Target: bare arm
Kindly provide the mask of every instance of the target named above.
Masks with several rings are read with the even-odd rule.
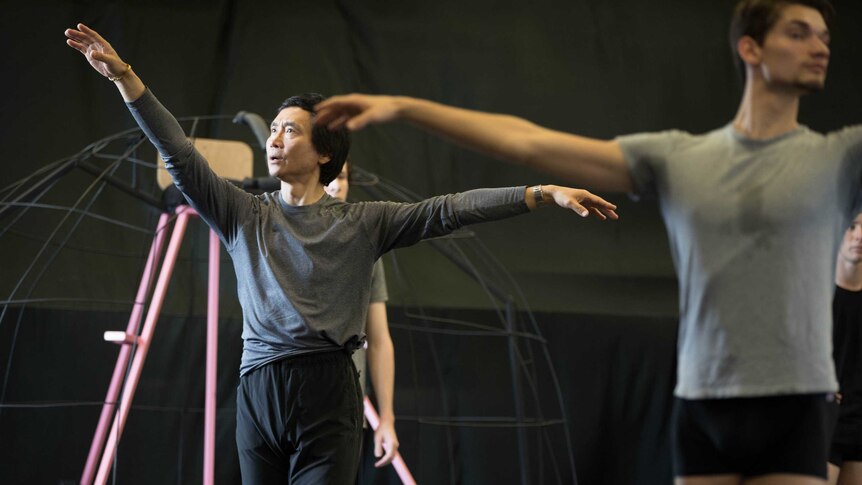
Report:
[[[394,457],[399,445],[394,426],[395,418],[393,407],[394,381],[394,349],[389,330],[385,302],[374,302],[369,305],[366,330],[368,345],[367,352],[368,370],[377,400],[380,423],[375,433],[374,440],[374,456],[380,459],[375,463],[375,467],[381,467],[390,463]]]
[[[134,72],[130,65],[124,62],[110,44],[97,32],[83,24],[79,23],[76,29],[67,29],[65,33],[68,45],[82,53],[93,68],[107,78],[117,78],[114,82],[126,102],[132,102],[138,99],[146,90],[145,85]]]
[[[565,178],[593,190],[631,192],[634,186],[618,142],[593,139],[547,129],[526,120],[512,116],[468,110],[414,98],[353,94],[332,97],[318,105],[317,123],[325,123],[334,128],[345,125],[349,130],[358,130],[372,123],[382,123],[399,120],[405,121],[462,145],[502,160],[525,165]]]

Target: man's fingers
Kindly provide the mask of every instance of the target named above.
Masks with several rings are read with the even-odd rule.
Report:
[[[378,468],[385,466],[391,463],[394,458],[395,454],[395,450],[390,448],[382,458],[376,462],[374,466]]]
[[[583,205],[588,207],[593,214],[601,220],[612,219],[616,221],[619,217],[615,210],[618,206],[594,194],[589,193],[580,201]]]
[[[582,205],[579,202],[572,198],[569,204],[569,208],[576,212],[576,213],[582,217],[586,217],[589,215],[589,211]]]
[[[378,105],[374,102],[372,97],[360,94],[350,94],[331,97],[314,106],[317,113],[316,123],[325,125],[331,129],[335,129],[343,126],[350,131],[355,131],[363,129],[369,124],[374,123],[386,118],[386,110],[375,109]]]
[[[607,217],[600,210],[595,207],[590,207],[589,210],[592,215],[599,219],[603,221],[607,219]]]
[[[81,32],[74,29],[66,29],[64,32],[67,38],[74,40],[83,45],[87,44],[89,40],[89,37]]]
[[[610,203],[604,204],[588,204],[584,204],[589,208],[591,212],[602,220],[609,219],[615,220],[620,219],[618,215],[615,211],[616,206]]]
[[[387,465],[391,462],[394,457],[388,453],[374,463],[375,468],[379,468]]]
[[[329,130],[337,130],[343,128],[346,122],[350,119],[350,115],[345,114],[337,118],[333,121],[328,124],[327,126]]]
[[[327,98],[316,105],[315,108],[316,111],[325,110],[335,107],[336,109],[341,108],[343,109],[345,105],[350,103],[350,99],[354,96],[351,94],[346,95],[335,95]]]
[[[586,217],[591,214],[603,221],[609,219],[616,220],[620,218],[613,208],[617,207],[612,204],[605,205],[605,204],[598,205],[588,203],[583,205],[574,199],[573,198],[568,206],[582,217]]]
[[[85,54],[86,48],[84,45],[70,38],[71,39],[67,39],[67,45],[77,50],[83,54]]]
[[[609,219],[618,221],[619,217],[615,210],[603,207],[588,206],[590,213],[591,213],[598,218],[603,221]]]
[[[334,125],[340,121],[343,117],[347,116],[343,111],[336,108],[325,108],[327,107],[320,108],[321,104],[318,104],[315,108],[316,115],[315,116],[314,123],[318,125],[328,126],[330,129],[334,129]]]
[[[354,99],[356,95],[351,94],[349,95],[336,95],[328,98],[315,105],[314,110],[320,115],[329,117],[333,117],[345,112],[355,112],[360,110],[357,103]]]
[[[616,205],[594,194],[588,193],[582,201],[584,204],[588,204],[601,207],[607,209],[614,210],[618,207]]]
[[[378,436],[375,436],[374,443],[374,456],[379,458],[380,457],[384,454],[383,452],[382,437]]]
[[[395,456],[397,452],[398,446],[397,442],[387,442],[381,446],[385,450],[385,454],[375,463],[375,467],[380,467],[385,466],[391,463]],[[379,457],[381,456],[375,453],[375,456]]]
[[[372,121],[373,117],[373,113],[369,111],[365,111],[351,118],[347,121],[346,126],[349,131],[357,131],[363,128]]]
[[[64,35],[69,38],[74,39],[82,39],[86,36],[80,32],[76,30],[71,28],[68,28],[64,30]]]
[[[345,95],[336,95],[330,97],[319,103],[315,107],[315,111],[319,111],[329,109],[333,104],[337,104],[343,101],[347,96]]]
[[[107,45],[108,43],[99,33],[92,29],[82,23],[78,23],[78,28],[84,33],[92,37],[97,41]]]
[[[334,119],[338,117],[338,113],[337,110],[329,108],[323,105],[323,103],[319,103],[314,107],[316,115],[314,120],[315,124],[324,125],[328,124]]]
[[[104,53],[100,51],[93,51],[91,54],[91,58],[95,60],[107,63],[110,59],[110,56],[109,56]]]

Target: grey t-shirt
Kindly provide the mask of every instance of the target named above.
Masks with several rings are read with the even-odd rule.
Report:
[[[241,376],[269,362],[293,355],[342,349],[353,351],[363,343],[372,267],[381,255],[394,248],[408,246],[426,238],[444,235],[465,225],[509,217],[529,211],[524,200],[525,188],[483,189],[436,197],[412,204],[388,202],[346,203],[326,195],[311,205],[295,206],[287,204],[278,191],[253,197],[213,173],[169,112],[148,91],[128,106],[139,125],[158,150],[176,185],[192,206],[218,235],[232,258],[237,277],[238,297],[243,310],[243,352],[240,369]]]
[[[385,303],[388,299],[388,294],[386,285],[384,268],[382,260],[377,260],[374,265],[372,273],[369,303]],[[367,394],[366,389],[366,375],[367,361],[366,350],[363,348],[359,348],[352,355],[353,361],[356,368],[360,375],[360,384],[363,395]]]
[[[683,398],[696,399],[837,391],[837,385],[831,353],[831,305],[835,254],[859,193],[862,170],[862,126],[823,135],[803,127],[763,142],[742,137],[729,125],[700,136],[676,131],[618,137],[638,194],[658,196],[680,285],[680,326],[678,346],[678,378],[675,394]]]
[[[373,267],[371,280],[370,303],[385,302],[388,300],[388,293],[386,283],[384,267],[382,260],[377,260]]]

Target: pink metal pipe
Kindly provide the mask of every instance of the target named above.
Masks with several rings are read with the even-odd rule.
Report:
[[[96,430],[94,435],[80,482],[83,485],[91,485],[96,469],[96,464],[107,434],[108,426],[116,408],[116,404],[123,378],[131,353],[131,346],[122,344]],[[133,335],[136,331],[138,323],[143,312],[144,302],[150,289],[155,267],[162,250],[166,236],[169,213],[163,213],[158,222],[157,228],[144,269],[130,317],[127,324],[126,335]]]
[[[219,291],[220,259],[220,241],[214,231],[210,230],[209,235],[208,299],[207,318],[207,325],[206,368],[204,446],[203,485],[214,485],[215,439],[217,373],[218,331]]]
[[[404,485],[416,485],[415,481],[400,453],[396,452],[392,465]],[[379,427],[379,417],[375,409],[367,396],[364,396],[364,412],[365,416],[374,431]]]
[[[190,215],[196,214],[186,206],[181,206],[176,210],[179,213],[152,298],[150,306],[141,332],[139,345],[134,356],[121,400],[119,409],[103,452],[101,461],[95,481],[96,485],[104,485],[110,470],[115,450],[126,421],[137,384],[140,377],[155,327],[179,251]]]

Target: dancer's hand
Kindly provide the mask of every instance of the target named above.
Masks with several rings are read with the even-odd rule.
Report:
[[[315,122],[332,130],[344,127],[351,131],[359,130],[370,124],[390,122],[397,119],[400,107],[399,98],[392,96],[366,95],[359,94],[351,94],[330,97],[315,107],[317,114]]]
[[[76,29],[67,29],[65,33],[68,45],[82,53],[93,68],[102,75],[112,80],[126,102],[133,102],[146,92],[146,87],[128,63],[123,61],[109,43],[95,31],[79,22]]]
[[[385,422],[381,420],[377,429],[374,434],[374,457],[380,458],[375,462],[374,466],[378,468],[388,465],[394,458],[397,452],[399,445],[398,439],[393,424]]]
[[[616,221],[619,217],[615,210],[617,206],[586,190],[552,185],[542,185],[543,198],[547,202],[553,201],[553,203],[563,208],[573,210],[581,216],[586,217],[591,214],[601,220],[612,219]],[[531,208],[535,205],[532,192],[532,187],[527,187],[526,199]],[[529,202],[533,202],[532,206]]]
[[[112,47],[100,34],[80,22],[75,29],[65,29],[68,45],[82,53],[93,68],[105,77],[115,77],[123,75],[128,69],[127,65]]]

